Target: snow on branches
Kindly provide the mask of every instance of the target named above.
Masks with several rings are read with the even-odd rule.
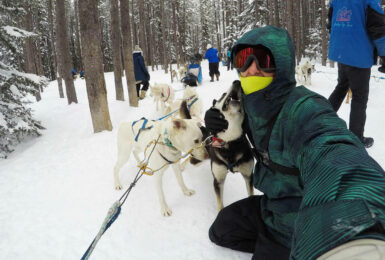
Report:
[[[48,83],[48,78],[43,77],[18,71],[0,62],[0,143],[0,158],[6,158],[9,153],[13,151],[14,147],[23,140],[26,136],[39,136],[40,134],[38,130],[43,128],[39,122],[32,118],[32,113],[30,108],[26,107],[28,101],[26,98],[29,94],[33,95],[37,88],[45,87]]]

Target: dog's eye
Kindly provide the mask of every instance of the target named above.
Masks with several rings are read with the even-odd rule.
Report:
[[[196,144],[200,143],[199,142],[199,139],[195,139],[194,142]]]

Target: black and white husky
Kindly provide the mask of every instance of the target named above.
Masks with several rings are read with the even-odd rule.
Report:
[[[209,156],[211,160],[211,168],[214,179],[214,189],[216,194],[217,206],[219,212],[223,207],[223,194],[224,182],[228,171],[241,173],[246,183],[248,195],[253,195],[252,177],[254,162],[250,146],[243,132],[242,125],[245,116],[241,100],[241,93],[242,93],[240,81],[234,81],[228,92],[223,94],[220,100],[215,101],[214,107],[220,111],[228,122],[228,128],[224,131],[220,132],[213,138],[214,140],[213,144],[209,147]]]

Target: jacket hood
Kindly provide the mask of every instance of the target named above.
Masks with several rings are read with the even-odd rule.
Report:
[[[250,129],[253,134],[254,143],[258,147],[266,131],[267,123],[278,114],[290,94],[296,85],[295,76],[295,51],[294,46],[287,31],[284,29],[271,26],[267,26],[254,29],[244,34],[235,44],[232,49],[231,58],[239,50],[247,46],[251,46],[262,45],[270,50],[273,55],[276,67],[276,72],[272,83],[267,87],[243,97],[245,111],[247,115]]]
[[[273,82],[267,89],[273,99],[278,98],[284,94],[291,91],[291,86],[295,86],[295,51],[294,46],[288,32],[284,29],[271,26],[267,26],[254,29],[244,34],[235,44],[232,49],[231,57],[233,57],[236,52],[246,46],[251,46],[262,45],[269,49],[272,52],[276,66],[276,73]]]

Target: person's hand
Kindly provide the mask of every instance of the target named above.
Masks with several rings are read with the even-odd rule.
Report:
[[[382,67],[381,65],[378,69],[379,72],[385,73],[385,56],[381,56],[381,61]]]
[[[228,122],[225,118],[223,114],[217,109],[213,107],[210,108],[210,109],[206,111],[204,119],[206,127],[209,131],[210,133],[215,134],[219,132],[223,131],[228,128]]]

